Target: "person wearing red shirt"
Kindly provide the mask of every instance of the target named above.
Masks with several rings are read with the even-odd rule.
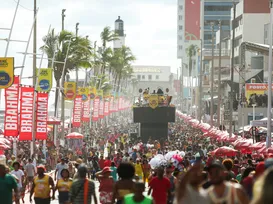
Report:
[[[111,161],[109,157],[106,157],[106,160],[104,162],[104,167],[110,167],[111,165]]]
[[[105,165],[104,163],[105,161],[103,158],[103,156],[100,156],[99,164],[100,168],[100,169],[104,169]]]
[[[157,171],[157,176],[152,179],[149,184],[149,188],[148,195],[150,195],[153,189],[152,196],[155,202],[155,204],[166,204],[169,196],[171,195],[170,191],[171,187],[171,184],[169,179],[163,176],[164,174],[164,169],[163,167],[159,167]]]

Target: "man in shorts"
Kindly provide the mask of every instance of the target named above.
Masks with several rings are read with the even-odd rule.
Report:
[[[25,167],[26,177],[26,186],[27,184],[30,190],[32,186],[33,179],[36,173],[36,169],[33,163],[32,164],[32,159],[29,159],[28,162]]]

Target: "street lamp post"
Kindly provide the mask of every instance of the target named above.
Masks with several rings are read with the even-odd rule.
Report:
[[[62,32],[64,29],[64,18],[66,17],[65,14],[66,9],[62,9]]]
[[[214,90],[213,92],[214,75],[214,22],[212,22],[211,25],[212,42],[212,56],[211,71],[210,90],[211,88],[210,92],[211,91],[210,95],[211,99],[210,110],[210,122],[211,126],[213,126],[213,122],[214,108],[213,94]]]
[[[203,83],[202,80],[203,82],[203,41],[204,40],[200,39],[201,46],[200,53],[200,67],[199,82],[199,101],[198,108],[199,112],[198,117],[199,122],[201,122],[202,114],[202,101],[203,91],[202,87]]]
[[[236,9],[236,3],[237,2],[233,1],[233,11],[232,28],[232,48],[231,65],[231,82],[230,88],[231,86],[230,93],[230,102],[229,113],[230,111],[229,120],[229,135],[231,138],[232,134],[233,116],[233,99],[234,101],[233,95],[233,91],[234,87],[233,83],[234,79],[234,57],[235,39],[235,27]]]
[[[273,0],[269,0],[270,13],[270,17],[269,36],[269,54],[268,73],[268,99],[267,116],[268,120],[267,121],[267,137],[266,146],[267,148],[271,147],[271,122],[272,114],[271,116],[272,102],[272,64],[272,29],[273,19],[272,21],[273,13]]]
[[[221,93],[221,60],[222,44],[221,46],[222,40],[222,24],[220,19],[219,22],[219,41],[220,39],[219,48],[219,60],[218,77],[218,97],[217,114],[217,127],[220,127],[221,123],[221,117],[220,119],[221,111],[221,104],[222,100]]]

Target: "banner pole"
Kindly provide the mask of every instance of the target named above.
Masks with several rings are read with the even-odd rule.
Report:
[[[38,81],[39,81],[38,79],[40,75],[41,64],[40,62],[40,67],[38,68],[38,72],[36,78],[34,89],[33,107],[32,120],[32,136],[31,149],[30,147],[31,153],[31,157],[34,153],[35,147],[34,148],[35,142],[36,125],[35,121],[36,123],[36,113],[37,109],[36,105],[37,105],[36,99],[37,97],[37,93],[36,89],[38,86]],[[48,31],[47,35],[48,34],[49,34],[51,29],[51,25],[50,24]],[[44,55],[44,50],[43,53]]]

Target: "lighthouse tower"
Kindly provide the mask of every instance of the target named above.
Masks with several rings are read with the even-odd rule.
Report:
[[[125,45],[125,39],[124,28],[124,24],[123,20],[120,19],[120,16],[118,16],[118,18],[115,22],[115,33],[117,34],[117,38],[119,39],[114,40],[114,46],[113,44],[114,48],[115,49],[116,49],[120,48]]]

